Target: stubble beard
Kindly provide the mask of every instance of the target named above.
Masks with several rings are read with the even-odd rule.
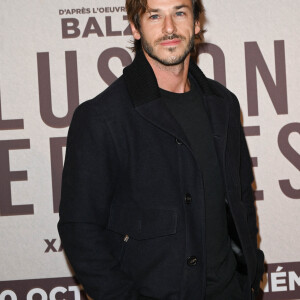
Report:
[[[194,42],[195,38],[194,35],[191,36],[185,49],[184,50],[183,54],[178,56],[174,55],[171,54],[176,51],[176,47],[174,46],[167,48],[167,50],[170,54],[169,58],[165,58],[159,57],[159,55],[155,53],[154,49],[151,45],[145,38],[142,32],[140,32],[141,38],[141,43],[144,50],[151,58],[155,60],[161,64],[165,66],[173,66],[181,64],[192,50],[194,46]],[[159,45],[162,41],[167,40],[171,40],[176,38],[181,40],[185,42],[186,38],[180,35],[175,34],[171,34],[173,35],[165,36],[154,42],[155,45]]]

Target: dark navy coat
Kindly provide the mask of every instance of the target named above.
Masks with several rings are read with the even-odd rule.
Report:
[[[163,103],[155,76],[143,53],[139,52],[131,65],[125,68],[122,76],[97,97],[80,105],[75,111],[68,134],[66,155],[63,173],[59,228],[64,249],[77,277],[93,300],[122,300],[153,299],[176,300],[201,300],[205,298],[206,255],[205,234],[205,208],[201,194],[203,189],[197,163],[186,137],[181,128]],[[256,237],[257,233],[256,214],[251,186],[253,179],[250,159],[243,131],[240,122],[240,109],[236,97],[222,85],[205,77],[197,65],[191,62],[188,71],[198,83],[203,92],[205,105],[211,124],[217,155],[222,171],[226,192],[224,201],[228,202],[237,232],[247,275],[244,290],[244,300],[253,299],[253,290],[257,291],[263,268],[263,253],[257,249]],[[189,210],[194,209],[193,203],[197,203],[202,231],[200,240],[196,242],[198,248],[191,248],[196,243],[189,238],[193,228],[189,223]],[[192,204],[187,205],[186,196],[193,197]],[[191,264],[191,255],[197,258]]]

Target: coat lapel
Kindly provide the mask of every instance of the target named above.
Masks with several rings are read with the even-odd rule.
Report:
[[[229,113],[228,102],[224,98],[224,94],[212,89],[209,81],[200,69],[195,63],[191,62],[189,68],[192,75],[196,80],[203,91],[204,97],[204,105],[208,114],[210,120],[213,137],[216,151],[219,163],[225,173],[225,154],[227,137],[227,133],[229,118]]]
[[[155,75],[150,65],[144,55],[142,51],[138,51],[132,64],[125,68],[123,72],[126,85],[134,107],[141,116],[156,126],[169,133],[184,143],[190,148],[188,141],[182,129],[178,123],[168,110],[166,106],[162,101],[159,89]],[[189,67],[189,71],[196,81],[203,92],[204,102],[210,121],[216,150],[219,161],[224,171],[224,162],[226,143],[229,115],[229,111],[227,102],[223,95],[219,95],[214,91],[210,87],[209,81],[195,63],[191,62]]]
[[[180,141],[190,147],[189,143],[184,132],[181,127],[173,116],[169,111],[164,103],[160,97],[146,104],[136,107],[136,109],[143,117],[156,126],[167,132],[175,137]]]
[[[204,95],[204,101],[210,121],[214,140],[215,147],[219,162],[222,167],[223,171],[225,170],[225,164],[224,166],[227,135],[228,124],[229,118],[229,111],[227,103],[224,98],[214,95]]]
[[[175,119],[171,114],[162,100],[155,75],[150,65],[146,59],[142,51],[138,51],[132,64],[127,67],[123,70],[124,78],[133,105],[138,113],[144,118],[156,126],[171,134],[184,143],[189,147],[189,144],[183,130]]]

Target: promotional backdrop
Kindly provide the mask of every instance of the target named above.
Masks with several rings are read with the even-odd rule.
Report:
[[[122,74],[122,69],[132,61],[133,55],[128,48],[132,39],[124,6],[125,0],[43,0],[0,0],[1,59],[0,84],[0,294],[0,300],[47,300],[75,300],[86,299],[73,277],[63,251],[57,230],[60,185],[68,127],[75,107],[98,94]],[[297,31],[300,25],[299,13],[300,2],[293,0],[280,1],[276,0],[204,0],[206,15],[203,22],[206,29],[205,40],[198,53],[198,63],[206,75],[222,83],[237,95],[241,104],[242,120],[254,166],[260,247],[265,251],[267,272],[261,285],[264,292],[261,296],[264,300],[275,300],[300,299],[300,165],[299,38]]]

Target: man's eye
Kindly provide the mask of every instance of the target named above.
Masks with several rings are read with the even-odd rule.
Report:
[[[178,11],[180,12],[176,12],[176,16],[184,16],[186,14],[184,12]]]
[[[159,15],[155,14],[157,15],[152,15],[151,14],[150,19],[154,20],[159,18]]]

